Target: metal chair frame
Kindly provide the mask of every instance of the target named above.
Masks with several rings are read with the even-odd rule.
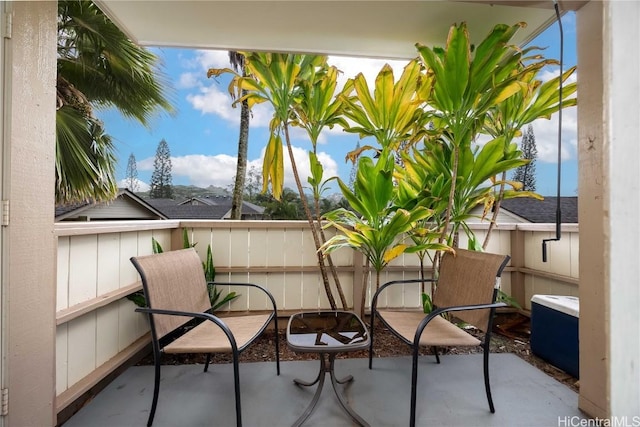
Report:
[[[183,326],[188,320],[184,322],[177,328],[160,336],[157,331],[154,316],[163,315],[178,316],[212,322],[220,328],[229,341],[231,348],[234,382],[236,421],[237,427],[242,427],[239,367],[239,355],[245,349],[257,338],[262,334],[272,320],[274,321],[276,366],[277,375],[280,375],[278,319],[275,299],[267,289],[259,285],[251,283],[231,283],[211,282],[214,284],[250,287],[258,288],[265,293],[271,302],[273,310],[265,323],[245,345],[238,347],[236,340],[230,328],[225,324],[224,319],[212,314],[209,309],[205,312],[198,312],[151,307],[148,297],[149,293],[148,278],[145,271],[136,258],[132,256],[131,261],[140,274],[147,303],[147,307],[136,308],[136,312],[147,313],[152,337],[152,344],[154,359],[154,391],[151,408],[147,423],[148,427],[152,425],[155,415],[158,401],[161,373],[161,357],[164,345],[160,341],[165,337]],[[207,353],[207,357],[203,372],[208,372],[208,367],[211,360],[211,353]]]
[[[452,313],[471,310],[489,309],[488,325],[482,327],[485,332],[483,339],[480,344],[483,350],[483,369],[485,389],[490,412],[495,414],[495,409],[491,393],[489,374],[489,361],[491,332],[496,308],[507,306],[502,302],[496,302],[498,294],[498,285],[494,286],[491,302],[487,303],[444,307],[434,307],[433,311],[424,317],[417,327],[412,341],[408,340],[394,329],[379,313],[377,308],[378,298],[383,291],[391,286],[405,284],[434,282],[434,279],[408,279],[391,281],[384,284],[375,292],[372,300],[370,322],[369,369],[372,369],[375,320],[377,316],[393,335],[398,337],[406,344],[412,347],[412,363],[410,417],[410,426],[415,427],[416,423],[417,389],[418,367],[418,360],[420,344],[420,339],[427,325],[435,318],[445,313]],[[496,273],[496,281],[498,284],[502,271],[510,260],[510,256],[505,256]],[[433,347],[437,364],[441,363],[437,347]],[[453,256],[448,253],[444,256]]]

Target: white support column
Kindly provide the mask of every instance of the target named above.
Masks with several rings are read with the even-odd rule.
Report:
[[[56,1],[28,2],[17,1],[4,3],[11,15],[12,29],[10,37],[3,37],[6,65],[3,78],[5,119],[2,140],[2,198],[9,201],[9,224],[2,227],[2,272],[1,283],[6,310],[3,339],[6,345],[5,380],[8,391],[8,413],[4,423],[10,426],[55,426],[55,287],[55,238],[53,234],[55,170],[55,116],[57,5]]]
[[[612,418],[617,423],[632,423],[640,412],[640,242],[640,104],[640,3],[633,1],[605,1],[593,0],[578,11],[578,71],[579,179],[580,255],[580,408],[593,417]]]
[[[608,196],[604,199],[608,206],[608,233],[609,253],[605,252],[609,265],[609,313],[608,326],[610,351],[609,360],[610,415],[617,418],[640,416],[640,174],[638,168],[640,164],[640,26],[640,3],[636,1],[610,1],[605,3],[604,47],[603,54],[606,58],[604,70],[605,136],[609,155],[605,173],[608,184]]]
[[[578,84],[578,149],[579,171],[579,211],[580,233],[579,272],[580,322],[579,326],[580,358],[580,385],[579,408],[594,417],[604,418],[608,416],[608,348],[607,321],[609,314],[608,292],[609,288],[608,262],[609,242],[605,235],[609,224],[605,197],[608,193],[609,185],[604,166],[608,155],[608,141],[603,130],[604,122],[603,90],[604,84],[603,69],[604,65],[603,16],[604,4],[599,1],[591,1],[577,12]]]

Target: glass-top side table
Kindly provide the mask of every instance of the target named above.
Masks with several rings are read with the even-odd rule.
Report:
[[[359,426],[370,426],[347,403],[342,394],[337,388],[337,384],[343,384],[353,381],[353,376],[349,375],[342,379],[336,379],[334,371],[335,357],[337,353],[367,349],[370,342],[369,334],[362,320],[354,313],[342,311],[321,311],[319,312],[304,312],[293,314],[289,320],[287,331],[287,344],[294,352],[306,352],[319,353],[320,359],[320,369],[317,377],[312,383],[294,378],[294,384],[302,386],[311,386],[318,383],[318,387],[311,402],[305,411],[294,424],[294,427],[301,426],[304,422],[313,412],[318,401],[324,384],[325,374],[329,374],[334,391],[342,407]]]

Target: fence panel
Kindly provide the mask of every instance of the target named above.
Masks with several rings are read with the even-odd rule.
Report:
[[[125,295],[140,289],[139,277],[129,260],[130,256],[151,254],[152,250],[151,239],[156,239],[165,251],[182,248],[181,229],[185,228],[201,259],[205,261],[207,245],[212,246],[217,282],[253,282],[264,286],[273,293],[280,311],[285,315],[295,311],[330,308],[317,263],[316,251],[309,225],[301,221],[115,221],[110,223],[56,224],[58,240],[57,279],[57,315],[56,382],[58,411],[63,408],[149,342],[146,317],[134,312],[135,306]],[[553,226],[502,224],[493,233],[488,251],[508,254],[512,252],[512,230],[522,230],[524,248],[516,248],[525,255],[520,267],[508,267],[503,276],[502,289],[509,294],[512,286],[511,273],[515,270],[524,277],[524,293],[527,300],[535,293],[547,293],[577,295],[578,271],[578,225],[568,228],[561,241],[550,243],[549,263],[541,263],[541,240],[555,236]],[[375,289],[375,272],[366,269],[362,257],[346,248],[332,254],[349,310],[360,305],[361,295],[354,295],[354,281],[365,277],[365,307],[370,307],[371,294]],[[404,254],[391,262],[381,275],[380,282],[419,277],[419,258],[414,254]],[[231,311],[265,310],[269,303],[257,290],[221,285],[222,292],[236,291],[241,295],[222,309]],[[387,293],[380,301],[381,306],[419,309],[422,304],[419,287],[407,288]],[[472,224],[472,228],[481,242],[487,229],[486,224]],[[343,308],[331,276],[330,282],[338,307]],[[425,268],[427,276],[431,275],[431,262],[427,256]],[[466,237],[461,237],[460,246],[466,246]],[[324,230],[329,237],[334,230]]]

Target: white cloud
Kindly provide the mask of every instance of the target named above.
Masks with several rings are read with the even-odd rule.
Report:
[[[212,114],[234,125],[239,125],[240,119],[240,106],[232,107],[232,101],[228,93],[221,91],[218,84],[214,82],[207,86],[201,85],[197,93],[187,95],[186,99],[192,105],[194,109],[204,114]],[[254,106],[251,111],[250,123],[250,127],[267,127],[273,115],[273,111],[270,105],[263,103]]]
[[[206,77],[206,71],[210,68],[230,68],[229,56],[227,50],[196,50],[196,56],[195,60],[200,69],[204,71]]]
[[[557,163],[558,151],[558,119],[559,115],[556,112],[549,120],[545,119],[538,119],[532,123],[538,154],[537,159],[542,162]],[[574,107],[562,110],[562,146],[561,157],[563,161],[575,159],[577,155],[577,109]]]
[[[178,177],[186,177],[189,184],[205,188],[211,185],[222,187],[233,185],[233,180],[236,173],[236,167],[237,157],[220,154],[218,155],[191,155],[171,157],[172,169],[172,175],[174,179]],[[296,164],[303,186],[307,186],[307,178],[310,174],[310,169],[307,151],[298,147],[292,147]],[[338,166],[334,159],[326,153],[318,152],[318,159],[323,165],[325,179],[338,174]],[[283,147],[285,164],[285,186],[296,189],[290,162],[286,147]],[[153,171],[154,157],[149,157],[138,162],[138,170],[145,171]],[[261,172],[264,154],[264,149],[259,159],[248,160],[247,171],[253,167]]]
[[[213,114],[227,121],[239,123],[239,110],[232,107],[232,103],[228,94],[220,91],[217,85],[213,84],[208,86],[201,86],[196,94],[189,94],[186,98],[188,102],[192,105],[194,109],[200,111],[204,114]]]
[[[294,146],[292,149],[298,171],[303,187],[307,187],[308,185],[307,179],[310,175],[310,166],[308,154],[306,150]],[[318,152],[317,155],[318,159],[323,166],[324,172],[323,176],[325,180],[331,177],[338,175],[338,167],[336,161],[328,154],[324,152]],[[287,151],[286,147],[283,147],[285,164],[285,171],[284,186],[294,189],[297,189],[291,167],[291,163]],[[262,167],[262,158],[260,160],[260,171]],[[264,150],[263,150],[261,158],[264,156]]]
[[[180,75],[177,83],[177,87],[181,89],[190,89],[199,86],[199,78],[197,73],[189,72]]]
[[[137,187],[136,191],[143,192],[148,191],[150,190],[150,186],[146,183],[145,182],[138,179],[136,179],[137,185],[138,183],[138,189]],[[127,188],[128,183],[126,179],[123,179],[119,181],[118,180],[117,184],[119,188]]]
[[[537,159],[542,162],[557,163],[558,153],[558,126],[559,114],[555,113],[550,119],[538,119],[532,123],[538,154]],[[562,161],[571,160],[577,157],[577,107],[570,107],[562,110],[562,148],[561,155]],[[539,80],[546,81],[559,75],[559,67],[554,69],[548,70],[543,70],[538,76]],[[577,73],[573,73],[565,84],[577,81]]]

